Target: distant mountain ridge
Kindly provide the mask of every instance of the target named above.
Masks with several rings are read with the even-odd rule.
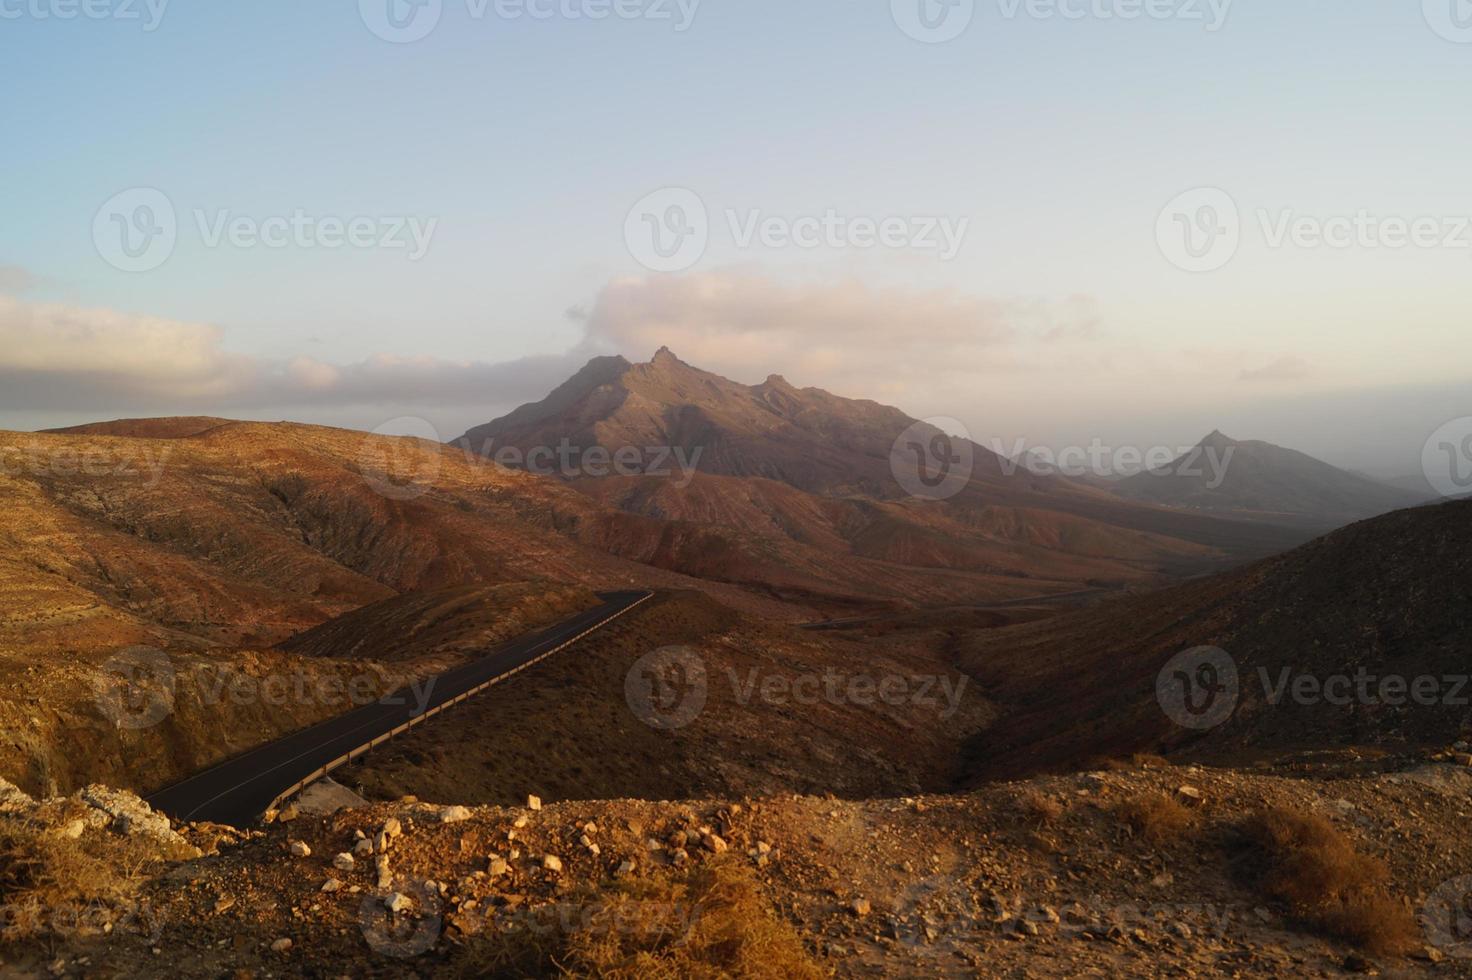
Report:
[[[697,472],[657,475],[636,468],[593,472],[575,466],[561,475],[583,493],[630,513],[730,527],[765,540],[788,539],[822,549],[929,567],[980,570],[1027,576],[1029,567],[1051,581],[1078,579],[1082,564],[1069,573],[1058,560],[1116,563],[1114,569],[1086,572],[1083,580],[1135,581],[1143,571],[1170,573],[1283,550],[1307,539],[1298,532],[1126,501],[1099,487],[1018,467],[981,445],[957,439],[949,444],[965,461],[965,476],[942,501],[911,497],[898,468],[918,465],[902,449],[942,437],[942,431],[893,407],[793,385],[776,373],[757,385],[742,384],[692,366],[663,347],[645,364],[615,356],[596,358],[546,397],[469,431],[455,444],[498,460],[571,447],[573,458],[596,447],[602,459],[647,447],[670,447]]]
[[[1114,490],[1123,498],[1170,507],[1284,519],[1326,529],[1427,503],[1427,497],[1332,466],[1303,453],[1260,441],[1236,441],[1215,430],[1189,453],[1163,468],[1134,475],[1116,484]]]

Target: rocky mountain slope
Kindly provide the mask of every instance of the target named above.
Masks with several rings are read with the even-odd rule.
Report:
[[[1256,977],[1359,974],[1472,976],[1459,917],[1472,860],[1465,824],[1472,770],[1407,762],[1401,768],[1329,780],[1187,768],[1088,773],[991,786],[970,795],[845,801],[809,796],[684,802],[523,800],[517,807],[472,808],[413,800],[341,809],[323,816],[283,813],[282,821],[245,834],[207,826],[168,827],[123,793],[38,803],[0,786],[0,835],[48,842],[41,876],[10,878],[12,902],[37,914],[7,921],[2,969],[12,976],[131,977],[166,971],[172,976],[713,976],[786,977],[1107,975]]]
[[[971,634],[956,647],[957,663],[1003,707],[1003,717],[971,747],[977,774],[991,776],[1086,763],[1088,759],[1151,751],[1227,759],[1331,745],[1419,745],[1472,735],[1472,684],[1468,683],[1467,637],[1472,636],[1472,502],[1463,501],[1403,511],[1347,527],[1298,550],[1231,573],[1033,623]],[[1158,685],[1186,696],[1200,715],[1166,711]],[[1168,669],[1174,657],[1204,648],[1217,648],[1189,655]]]
[[[1284,529],[1128,503],[1099,488],[1013,466],[983,446],[957,439],[955,481],[941,501],[911,496],[896,474],[909,464],[907,444],[941,437],[940,430],[873,401],[842,398],[816,388],[797,388],[776,375],[756,386],[742,385],[685,363],[665,348],[648,363],[633,364],[621,357],[595,359],[545,399],[464,434],[455,444],[469,451],[560,476],[595,498],[634,513],[693,520],[771,541],[791,540],[832,552],[891,558],[928,567],[1030,568],[1039,578],[1059,577],[1136,582],[1141,571],[1173,573],[1280,550],[1304,539]]]
[[[1297,451],[1258,441],[1237,442],[1215,431],[1190,452],[1163,469],[1138,474],[1114,484],[1116,492],[1129,499],[1172,507],[1237,515],[1264,520],[1284,520],[1319,528],[1331,528],[1427,502],[1429,494],[1411,493],[1332,466]]]

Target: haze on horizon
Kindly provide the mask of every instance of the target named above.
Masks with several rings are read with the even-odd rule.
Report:
[[[1175,2],[1164,17],[1103,16],[1127,3],[981,4],[957,37],[916,39],[903,2],[789,4],[770,0],[639,5],[640,16],[592,19],[590,1],[564,3],[543,19],[448,1],[423,39],[386,39],[375,1],[314,7],[269,0],[244,8],[140,4],[141,19],[37,16],[47,4],[4,8],[0,55],[25,94],[0,109],[7,178],[0,192],[0,428],[33,429],[126,415],[213,414],[377,429],[407,415],[425,418],[447,439],[546,392],[601,352],[645,360],[663,344],[692,364],[749,383],[769,375],[963,422],[976,440],[1037,445],[1189,445],[1213,429],[1288,446],[1386,477],[1414,472],[1429,433],[1469,410],[1472,334],[1464,325],[1472,232],[1467,230],[1465,68],[1472,40],[1425,4]],[[673,272],[628,238],[650,199],[657,219],[671,216],[668,188],[692,192],[705,217],[707,245]],[[161,211],[158,194],[174,215],[166,258],[135,263],[106,237]],[[1168,242],[1177,218],[1235,233],[1182,253]],[[331,223],[372,222],[360,245],[331,245]],[[886,221],[905,229],[891,248],[871,241]]]

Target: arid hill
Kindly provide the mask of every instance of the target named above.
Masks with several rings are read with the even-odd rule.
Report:
[[[1113,485],[1117,493],[1129,499],[1172,507],[1227,514],[1257,520],[1291,522],[1310,527],[1328,529],[1427,502],[1426,495],[1409,492],[1332,466],[1299,452],[1258,441],[1237,442],[1215,431],[1190,452],[1162,469],[1138,474]]]
[[[1004,715],[970,747],[977,777],[1083,765],[1091,759],[1153,752],[1228,760],[1333,745],[1420,745],[1447,742],[1472,732],[1472,701],[1467,640],[1472,634],[1472,501],[1404,510],[1345,528],[1292,552],[1235,572],[1029,624],[973,633],[958,648],[958,666],[981,682]],[[1229,656],[1238,689],[1216,692],[1235,711],[1214,727],[1198,729],[1173,722],[1157,696],[1157,683],[1171,658],[1199,647],[1217,647]],[[1230,684],[1221,655],[1202,653],[1180,666],[1196,708],[1206,709],[1211,701],[1207,688]],[[1164,681],[1173,692],[1182,679],[1171,669]],[[1209,656],[1211,673],[1199,673]]]

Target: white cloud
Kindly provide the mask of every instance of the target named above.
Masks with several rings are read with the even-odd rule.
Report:
[[[772,372],[848,394],[889,395],[1002,370],[1026,368],[1045,345],[1091,336],[1098,321],[1089,299],[1072,296],[1059,303],[1021,302],[967,295],[951,289],[922,290],[876,287],[854,280],[828,284],[791,284],[743,272],[717,272],[684,276],[652,276],[616,280],[604,288],[587,317],[588,343],[641,357],[661,346],[669,346],[689,363],[742,380],[757,380]]]
[[[255,410],[285,412],[295,408],[369,406],[361,415],[369,429],[381,406],[476,406],[474,415],[538,398],[579,368],[588,355],[580,350],[560,355],[491,363],[380,354],[356,364],[334,364],[304,355],[282,363],[229,352],[224,332],[216,326],[122,313],[113,310],[29,303],[0,294],[0,410],[167,414],[220,413]]]

